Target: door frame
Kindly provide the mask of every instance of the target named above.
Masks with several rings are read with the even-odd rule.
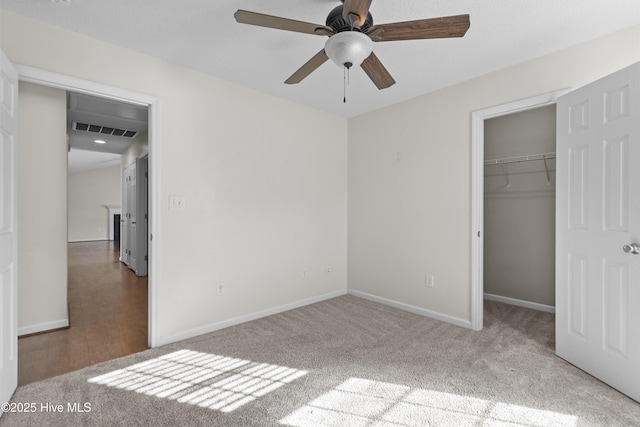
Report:
[[[105,98],[111,100],[148,107],[149,177],[149,213],[148,234],[149,238],[148,305],[148,344],[151,349],[159,345],[158,328],[158,301],[160,254],[160,177],[160,102],[157,97],[61,74],[29,66],[18,64],[13,64],[17,71],[19,80],[44,86]]]
[[[562,89],[537,96],[519,100],[475,111],[471,113],[471,204],[472,217],[471,222],[471,238],[470,301],[470,317],[471,329],[478,331],[483,328],[483,302],[484,298],[483,269],[484,247],[484,153],[484,124],[485,120],[538,108],[556,103],[558,98],[572,89]]]

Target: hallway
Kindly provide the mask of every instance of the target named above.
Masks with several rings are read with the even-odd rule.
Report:
[[[117,242],[107,241],[68,243],[68,297],[70,321],[70,328],[43,334],[24,337],[18,340],[18,384],[22,385],[72,371],[101,362],[148,349],[148,304],[147,277],[138,277],[119,261],[119,247]]]

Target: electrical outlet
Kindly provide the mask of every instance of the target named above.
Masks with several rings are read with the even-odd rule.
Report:
[[[426,274],[425,277],[425,286],[431,288],[433,288],[435,285],[435,280],[434,276],[430,274]]]
[[[216,289],[217,295],[223,295],[225,291],[225,286],[223,283],[219,283],[216,285]]]
[[[172,209],[180,208],[184,208],[186,200],[185,196],[169,196],[169,208]]]

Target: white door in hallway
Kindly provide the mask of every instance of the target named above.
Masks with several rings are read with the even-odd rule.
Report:
[[[148,273],[148,157],[144,157],[136,160],[137,179],[136,182],[136,202],[137,232],[136,241],[137,239],[136,249],[138,253],[136,260],[137,260],[135,271],[137,276],[146,276]]]
[[[128,256],[128,260],[127,265],[135,272],[137,268],[137,209],[136,190],[137,174],[136,161],[133,161],[128,168],[127,204],[128,216],[127,250]]]
[[[127,204],[128,196],[128,167],[124,167],[122,171],[121,213],[120,232],[120,261],[127,265],[128,265],[128,255],[127,251],[128,247],[128,202]]]
[[[640,253],[640,211],[640,62],[560,97],[557,106],[557,142],[556,295],[556,352],[559,356],[636,400],[640,402]]]
[[[0,403],[9,401],[17,386],[17,295],[18,275],[17,214],[17,117],[18,78],[17,72],[3,52],[0,50],[0,311]]]

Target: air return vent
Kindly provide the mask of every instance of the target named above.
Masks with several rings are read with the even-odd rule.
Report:
[[[130,138],[132,138],[136,136],[138,132],[136,131],[103,126],[74,122],[73,127],[74,130],[83,131],[116,136]]]

